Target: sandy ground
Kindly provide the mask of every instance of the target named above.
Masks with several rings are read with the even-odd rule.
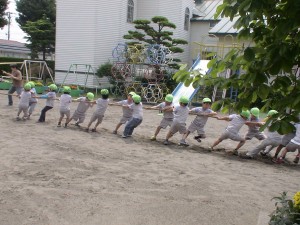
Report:
[[[182,147],[177,145],[180,138],[178,134],[170,140],[174,143],[166,147],[162,143],[167,131],[163,130],[160,134],[157,143],[149,140],[161,118],[156,111],[144,111],[144,122],[136,129],[132,138],[125,139],[111,133],[119,120],[122,108],[114,106],[109,107],[104,120],[96,133],[87,133],[71,124],[68,129],[55,127],[59,117],[57,101],[55,108],[47,113],[46,123],[42,124],[36,123],[41,109],[45,105],[45,100],[40,100],[32,119],[27,121],[15,121],[18,101],[16,97],[14,106],[7,106],[7,96],[0,94],[0,124],[1,128],[0,149],[0,225],[91,225],[97,224],[122,225],[126,224],[135,225],[157,224],[168,225],[246,225],[267,224],[268,216],[274,208],[273,197],[284,191],[288,192],[290,196],[300,189],[299,175],[300,165],[276,165],[267,160],[247,160],[226,154],[223,150],[211,153],[206,150],[226,128],[227,122],[209,119],[206,128],[208,138],[199,145],[190,134],[188,141],[192,146]],[[226,140],[217,147],[228,150],[233,149],[236,143]],[[251,140],[240,151],[244,152],[258,144],[257,140]],[[84,125],[86,126],[94,108],[88,112]],[[287,157],[291,161],[296,154],[292,153]],[[72,103],[72,110],[76,109],[77,103]],[[195,117],[190,115],[188,124]],[[247,132],[245,126],[240,133]]]

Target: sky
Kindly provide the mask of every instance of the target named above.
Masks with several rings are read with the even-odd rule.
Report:
[[[5,11],[13,13],[11,15],[10,36],[10,40],[18,41],[24,43],[26,42],[26,39],[24,39],[24,35],[25,37],[26,35],[20,28],[18,24],[15,19],[18,17],[18,13],[17,15],[15,0],[10,0],[9,2],[8,9]],[[8,38],[8,34],[7,36],[8,30],[8,26],[6,26],[1,29],[0,30],[0,39],[4,39],[7,40]]]

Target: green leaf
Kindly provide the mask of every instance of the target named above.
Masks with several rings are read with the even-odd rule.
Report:
[[[255,58],[255,53],[251,47],[247,47],[244,52],[244,59],[249,62],[253,61]]]
[[[264,84],[262,84],[262,85],[258,87],[257,95],[263,100],[267,98],[269,94],[270,90],[269,86],[268,86]]]
[[[276,121],[272,123],[272,124],[269,128],[270,131],[272,132],[277,131],[280,127],[280,121]]]
[[[286,134],[291,133],[293,132],[295,127],[290,123],[283,120],[281,120],[279,129],[278,130],[279,133],[282,134]]]
[[[212,104],[211,108],[215,111],[219,111],[220,110],[222,106],[222,102],[220,101],[216,101]]]

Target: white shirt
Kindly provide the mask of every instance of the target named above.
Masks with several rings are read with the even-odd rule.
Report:
[[[241,128],[245,123],[248,120],[243,119],[240,115],[234,114],[230,115],[229,116],[229,120],[230,120],[229,124],[226,129],[227,131],[232,133],[237,134]]]
[[[132,117],[134,118],[143,119],[143,110],[142,103],[137,104],[133,103],[134,104],[129,105],[129,107],[132,111]]]
[[[189,113],[189,107],[187,106],[179,106],[181,105],[174,107],[174,122],[181,123],[185,123],[188,117]]]
[[[70,105],[72,101],[72,96],[68,94],[62,94],[60,98],[60,110],[62,111],[66,111],[70,110]]]
[[[110,100],[106,99],[99,98],[98,100],[97,98],[96,105],[97,103],[95,114],[100,115],[104,115],[105,112],[108,106],[109,101]]]

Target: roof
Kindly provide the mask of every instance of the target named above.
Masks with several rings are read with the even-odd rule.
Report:
[[[234,24],[235,24],[239,17],[235,17],[231,22],[230,19],[231,18],[225,17],[221,19],[221,21],[216,24],[209,32],[211,34],[220,35],[225,34],[223,35],[232,34],[238,34],[239,30],[238,31],[235,27],[234,29]]]
[[[0,39],[0,49],[1,51],[14,52],[21,53],[30,54],[31,51],[24,45],[26,44],[17,41],[13,41],[9,40]]]
[[[195,21],[201,20],[199,21],[206,20],[216,20],[214,17],[214,15],[216,11],[217,7],[223,3],[223,0],[204,0],[201,4],[197,5],[196,8],[200,13],[201,17],[193,18],[192,19],[193,21],[197,20]],[[218,18],[217,20],[219,20]]]

